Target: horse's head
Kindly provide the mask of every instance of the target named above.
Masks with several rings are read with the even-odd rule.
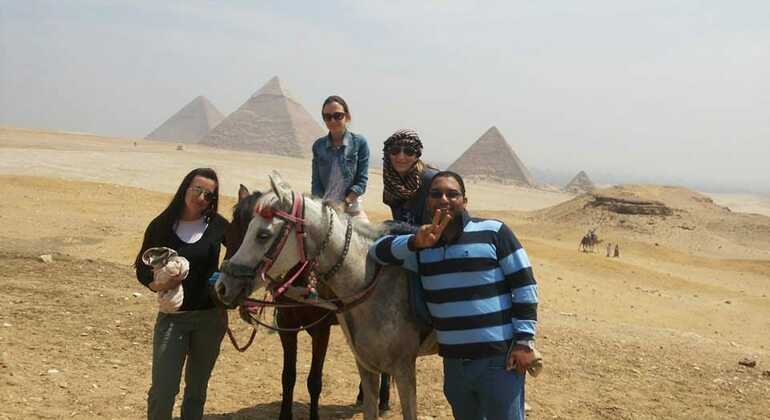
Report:
[[[297,200],[302,203],[301,196],[297,197],[288,184],[282,178],[275,171],[270,177],[271,191],[256,197],[243,188],[239,193],[239,202],[234,210],[233,223],[227,239],[228,256],[237,246],[237,250],[222,267],[222,272],[215,286],[216,293],[224,304],[232,307],[239,304],[255,290],[257,282],[267,275],[280,276],[290,270],[300,259],[300,251],[302,244],[298,242],[295,230],[297,224],[291,215],[295,213],[295,217],[301,217],[301,211],[296,211]]]

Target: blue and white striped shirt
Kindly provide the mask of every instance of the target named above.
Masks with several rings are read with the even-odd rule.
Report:
[[[407,242],[412,235],[386,236],[373,243],[370,253],[382,264],[402,265],[405,269],[419,273],[425,292],[425,298],[437,335],[440,355],[444,357],[474,359],[506,353],[512,341],[534,337],[537,321],[538,288],[526,253],[510,229],[502,221],[472,218],[463,213],[463,232],[453,243],[438,243],[433,247],[414,252],[408,249]]]

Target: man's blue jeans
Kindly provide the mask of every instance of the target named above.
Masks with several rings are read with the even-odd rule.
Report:
[[[455,419],[462,420],[521,420],[525,418],[524,400],[525,376],[514,371],[505,371],[505,355],[479,359],[458,359],[444,358],[444,393],[451,406]]]

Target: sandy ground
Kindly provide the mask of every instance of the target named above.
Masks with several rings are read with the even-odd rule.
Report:
[[[112,183],[163,192],[174,192],[180,179],[192,168],[206,166],[216,169],[221,179],[221,193],[236,196],[239,184],[262,190],[269,187],[267,175],[277,169],[284,179],[301,191],[309,192],[311,161],[245,152],[235,152],[194,145],[184,145],[182,151],[177,150],[176,144],[135,139],[113,139],[83,134],[53,133],[45,131],[7,128],[0,127],[0,174],[46,176],[67,179]],[[469,194],[472,207],[490,210],[533,210],[557,204],[573,197],[566,193],[526,189],[514,186],[482,185]],[[386,213],[388,209],[381,203],[382,191],[381,169],[373,169],[370,174],[367,192],[364,197],[366,209]],[[381,146],[372,144],[372,148]]]
[[[744,219],[730,213],[714,226],[705,216],[685,221],[699,227],[659,239],[646,231],[626,228],[631,222],[603,227],[603,236],[623,244],[621,259],[604,258],[603,253],[577,253],[576,244],[589,222],[577,215],[562,222],[541,218],[542,212],[569,212],[569,205],[533,212],[572,198],[555,193],[472,184],[469,188],[473,210],[508,221],[528,250],[541,288],[539,347],[546,357],[547,372],[528,382],[527,397],[533,419],[645,419],[650,418],[765,419],[770,413],[770,275],[770,237],[762,233],[768,218],[751,220],[759,233],[745,242],[746,232],[718,229]],[[306,161],[217,151],[189,146],[178,152],[173,145],[127,140],[110,140],[86,135],[49,133],[31,130],[0,129],[0,179],[4,200],[0,200],[0,396],[0,419],[55,418],[143,419],[149,378],[151,334],[156,309],[153,295],[136,282],[130,265],[146,223],[165,205],[181,176],[192,166],[209,165],[220,170],[224,191],[242,182],[255,187],[265,186],[264,174],[273,166],[298,186],[309,179]],[[260,332],[256,346],[241,355],[226,341],[210,384],[207,419],[273,419],[279,413],[281,349],[277,335]],[[334,328],[325,370],[321,413],[324,418],[363,418],[353,403],[358,380],[352,357],[339,330]],[[441,390],[441,360],[435,356],[418,359],[419,416],[438,419],[452,418]],[[300,352],[295,418],[306,418],[308,397],[303,378],[309,369],[309,352]],[[695,252],[684,242],[688,234],[697,242],[718,237],[727,258],[716,252]],[[367,205],[375,219],[385,218],[385,209],[378,204],[380,178],[374,173]],[[234,318],[230,323],[243,338],[247,328]],[[394,395],[393,410],[385,418],[400,418],[398,400]],[[758,362],[753,369],[738,364],[744,357]],[[46,265],[37,258],[42,254],[53,254],[54,261]],[[234,202],[225,198],[222,213]],[[754,253],[740,258],[750,244]],[[300,348],[310,349],[306,335]]]

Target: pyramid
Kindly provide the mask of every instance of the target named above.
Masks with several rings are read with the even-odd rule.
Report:
[[[298,157],[311,157],[311,148],[314,140],[327,134],[310,115],[295,97],[288,92],[278,77],[273,77],[260,89],[205,137],[201,140],[202,144],[229,149],[246,150],[270,154]]]
[[[493,126],[488,130],[459,157],[448,169],[466,177],[504,183],[514,183],[529,186],[535,186],[531,175],[497,128]]]
[[[595,187],[595,185],[584,171],[580,171],[564,188],[564,191],[576,193],[578,194],[592,191]]]
[[[186,143],[196,143],[202,139],[207,133],[225,118],[214,106],[209,100],[202,96],[198,96],[145,137],[146,139]]]

